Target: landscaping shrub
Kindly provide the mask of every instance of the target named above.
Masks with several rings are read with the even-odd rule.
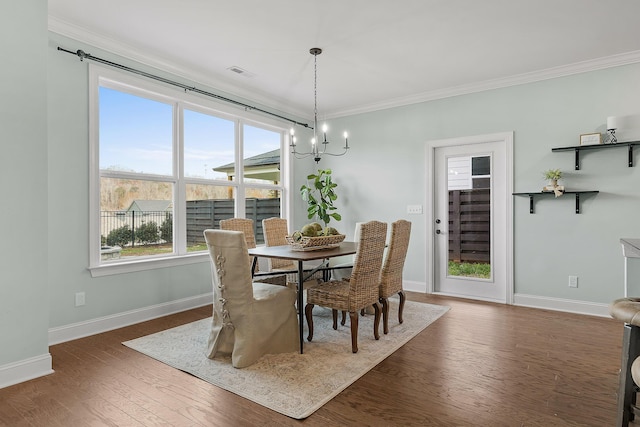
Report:
[[[135,231],[135,236],[137,241],[143,244],[148,244],[157,242],[159,239],[159,231],[158,226],[156,222],[151,221],[151,222],[141,224]]]
[[[113,230],[107,235],[106,240],[106,244],[109,246],[118,246],[123,247],[131,241],[131,229],[126,225]]]

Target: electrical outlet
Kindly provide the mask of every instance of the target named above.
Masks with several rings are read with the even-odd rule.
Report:
[[[572,288],[577,288],[578,286],[578,276],[569,276],[569,279],[568,286]]]
[[[422,205],[407,205],[407,213],[410,214],[421,214],[423,213],[423,209]]]
[[[75,306],[77,307],[86,305],[85,304],[85,292],[79,292],[75,294]]]

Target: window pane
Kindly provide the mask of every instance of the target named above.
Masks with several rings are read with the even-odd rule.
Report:
[[[184,176],[212,179],[226,179],[233,176],[234,164],[235,129],[232,121],[190,110],[184,110]]]
[[[99,125],[100,169],[164,175],[172,175],[172,134],[173,118],[171,105],[107,88],[99,87]]]
[[[173,205],[172,201],[173,187],[172,183],[151,181],[108,178],[100,178],[101,260],[106,261],[117,259],[173,253]],[[116,247],[122,248],[119,252]]]
[[[490,175],[490,156],[484,156],[482,157],[472,157],[472,176],[485,175]]]
[[[281,133],[267,130],[247,125],[244,125],[243,129],[244,149],[244,172],[243,176],[245,182],[280,183],[280,159]]]
[[[207,250],[204,239],[203,230],[213,228],[219,228],[219,222],[220,220],[234,217],[234,206],[235,202],[233,192],[233,188],[229,186],[208,185],[202,184],[186,184],[186,190],[187,204],[186,208],[187,240],[187,252]]]
[[[276,217],[281,217],[281,192],[275,189],[271,190],[252,188],[245,189],[245,217],[253,220],[255,224],[256,230],[255,236],[257,244],[264,244],[264,239],[262,225],[262,220],[267,218]]]

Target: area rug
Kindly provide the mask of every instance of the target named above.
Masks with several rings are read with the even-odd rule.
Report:
[[[373,315],[361,316],[359,321],[358,354],[351,353],[349,320],[336,331],[332,327],[331,311],[318,306],[314,307],[314,337],[312,342],[306,342],[306,324],[304,354],[290,353],[263,356],[258,362],[244,369],[232,368],[230,357],[208,359],[205,355],[211,323],[211,317],[123,343],[124,345],[231,392],[295,419],[306,418],[448,311],[449,307],[406,301],[402,325],[397,322],[397,299],[390,301],[389,334],[382,334],[382,321],[380,327],[380,341],[373,338]]]

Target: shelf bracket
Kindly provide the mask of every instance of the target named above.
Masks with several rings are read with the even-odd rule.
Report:
[[[628,167],[633,167],[633,144],[630,144],[628,147]]]
[[[575,165],[575,170],[580,170],[579,157],[580,150],[576,148],[574,151]]]
[[[575,196],[575,212],[576,214],[580,214],[580,198],[578,193],[576,193]]]
[[[529,194],[529,206],[530,214],[533,214],[534,212],[534,196],[531,194]]]

